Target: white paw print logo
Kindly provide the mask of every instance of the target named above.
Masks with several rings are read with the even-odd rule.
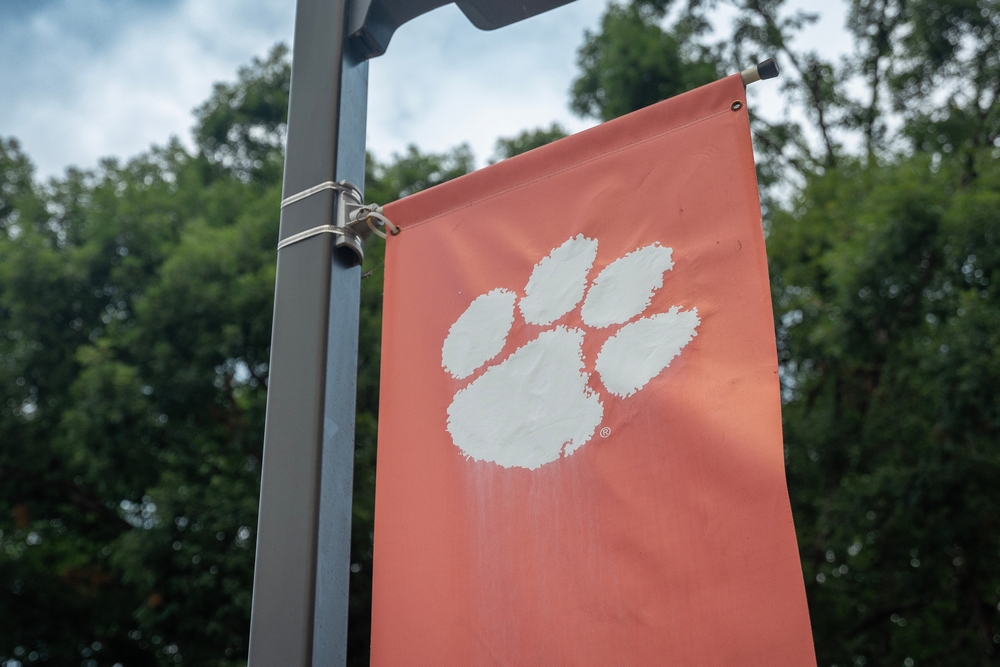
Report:
[[[656,290],[662,288],[664,273],[673,268],[672,249],[655,243],[636,250],[610,263],[587,288],[587,278],[597,254],[598,241],[579,235],[556,248],[535,266],[520,301],[514,292],[499,288],[477,297],[451,327],[442,347],[442,365],[456,380],[470,377],[502,351],[515,319],[515,303],[526,323],[550,327],[505,359],[489,367],[455,395],[448,409],[447,428],[454,442],[468,457],[509,467],[534,469],[574,452],[590,440],[603,419],[604,407],[600,396],[589,387],[582,351],[584,337],[593,331],[552,324],[583,302],[580,313],[583,323],[594,330],[620,327],[603,343],[594,368],[605,390],[621,398],[631,397],[668,366],[697,333],[700,322],[696,307],[686,311],[678,307],[632,320],[646,311]]]

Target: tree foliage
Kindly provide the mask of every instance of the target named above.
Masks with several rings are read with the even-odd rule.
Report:
[[[124,163],[108,159],[92,172],[74,170],[46,184],[35,183],[30,162],[13,139],[0,142],[0,378],[5,394],[0,416],[0,618],[0,662],[102,665],[245,664],[268,363],[283,142],[289,75],[288,51],[280,45],[266,58],[241,69],[235,83],[217,85],[211,98],[196,111],[195,152],[175,141]],[[353,554],[356,570],[351,603],[352,662],[367,664],[381,305],[381,245],[371,244],[362,287]],[[443,154],[422,154],[414,148],[387,164],[368,158],[368,198],[385,202],[471,171],[471,152],[465,146]]]
[[[532,130],[526,130],[512,137],[497,139],[492,163],[510,158],[568,136],[568,132],[559,123],[553,123],[547,128],[536,128]]]
[[[856,48],[839,62],[798,46],[797,35],[817,17],[788,10],[783,0],[730,0],[731,34],[713,43],[712,22],[722,8],[721,0],[629,0],[609,5],[597,31],[585,35],[570,106],[579,113],[607,120],[777,54],[789,113],[779,119],[751,119],[764,204],[782,379],[788,477],[820,665],[996,665],[1000,638],[1000,531],[998,527],[1000,460],[1000,310],[994,285],[1000,265],[1000,52],[1000,6],[989,0],[849,0],[846,24]],[[195,112],[194,151],[175,140],[126,162],[106,160],[98,167],[39,184],[16,140],[0,140],[0,486],[0,662],[102,665],[236,665],[245,663],[288,82],[288,51],[279,47],[240,71]],[[362,284],[349,648],[351,664],[367,664],[383,251],[376,240],[367,248]],[[387,202],[468,172],[474,167],[468,146],[438,155],[411,148],[385,163],[368,157],[367,198]],[[498,141],[494,159],[505,159],[565,135],[556,124]]]
[[[784,415],[788,472],[818,653],[823,664],[849,664],[862,658],[870,664],[995,664],[1000,592],[997,476],[1000,472],[1000,395],[994,383],[1000,368],[1000,310],[992,283],[1000,266],[1000,173],[994,160],[972,184],[963,185],[964,166],[949,162],[934,170],[930,156],[921,155],[873,170],[852,162],[813,180],[795,199],[792,210],[775,212],[769,245],[786,396]]]
[[[277,44],[265,60],[255,58],[251,65],[240,68],[236,83],[217,83],[209,100],[195,110],[196,125],[194,135],[201,154],[209,162],[233,173],[245,181],[252,179],[272,183],[279,180],[282,172],[285,129],[291,78],[287,60],[288,48],[282,44]]]
[[[732,71],[771,55],[780,57],[783,91],[793,113],[772,122],[755,116],[753,127],[764,199],[782,377],[788,476],[820,665],[996,664],[1000,639],[1000,536],[997,509],[1000,504],[1000,394],[994,381],[1000,371],[1000,305],[993,287],[1000,260],[1000,156],[997,121],[1000,110],[999,6],[992,0],[851,0],[846,24],[855,41],[855,51],[838,63],[796,46],[796,34],[818,17],[785,9],[783,0],[734,0],[735,17],[729,41],[699,46]],[[633,109],[646,101],[607,84],[592,92],[602,70],[593,49],[656,51],[655,44],[682,42],[718,3],[689,2],[664,21],[662,2],[637,0],[608,9],[600,35],[590,36],[581,54],[582,74],[575,87],[574,109],[603,119]],[[642,42],[620,17],[653,16]],[[672,85],[686,90],[685,76],[672,74]]]
[[[719,78],[719,59],[696,39],[707,31],[708,23],[699,13],[688,12],[674,24],[671,31],[663,30],[660,25],[672,3],[668,0],[635,0],[624,4],[611,4],[602,18],[599,33],[587,32],[578,56],[580,75],[573,84],[571,108],[578,113],[608,120]]]

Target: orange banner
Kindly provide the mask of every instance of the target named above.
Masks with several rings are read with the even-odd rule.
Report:
[[[733,76],[392,204],[385,213],[402,231],[387,241],[375,533],[372,663],[374,667],[571,666],[806,666],[815,664],[805,595],[784,475],[778,373],[764,240],[744,92],[739,76]]]

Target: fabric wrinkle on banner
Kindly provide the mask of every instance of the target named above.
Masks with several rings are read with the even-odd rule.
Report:
[[[388,205],[384,212],[401,230],[386,246],[376,506],[371,665],[375,667],[502,665],[699,665],[816,665],[784,471],[779,381],[764,241],[744,89],[735,75]]]

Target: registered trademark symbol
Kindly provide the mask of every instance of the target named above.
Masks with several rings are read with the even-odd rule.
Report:
[[[611,429],[608,427],[603,427],[600,431],[600,435],[602,438],[606,438],[610,436],[611,434]]]

